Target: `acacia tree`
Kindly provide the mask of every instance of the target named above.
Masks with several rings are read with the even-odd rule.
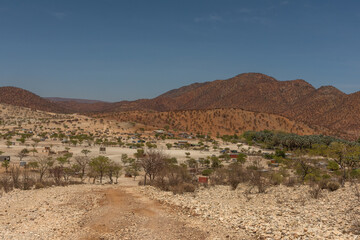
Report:
[[[99,176],[100,180],[100,183],[102,183],[102,179],[104,175],[108,169],[108,168],[110,164],[110,160],[108,157],[104,156],[100,156],[93,158],[89,163],[89,167],[90,167],[92,172],[96,172]]]
[[[113,183],[113,177],[115,177],[115,181],[116,185],[118,183],[118,179],[121,174],[122,166],[119,166],[121,165],[112,161],[110,161],[106,171],[108,176],[110,180],[110,183]]]
[[[358,146],[350,146],[343,143],[335,142],[329,146],[328,152],[328,156],[332,158],[340,167],[343,173],[342,176],[342,184],[343,186],[345,182],[348,177],[348,170],[350,170],[355,167],[359,165],[360,147]]]
[[[72,167],[76,169],[77,168],[80,173],[81,182],[82,180],[83,182],[85,175],[86,169],[90,161],[90,159],[86,156],[76,156],[75,159],[76,164]]]
[[[91,151],[87,149],[84,149],[80,152],[83,154],[87,157],[87,156]]]
[[[6,172],[7,173],[8,173],[8,169],[10,165],[10,161],[8,160],[4,160],[1,165],[1,166],[5,168]]]
[[[143,158],[145,155],[144,150],[142,149],[137,149],[137,151],[138,152],[134,153],[134,157],[138,160],[137,161],[139,161],[139,159]]]
[[[17,155],[19,158],[21,162],[23,158],[27,156],[28,156],[29,152],[29,150],[25,148],[21,150]]]
[[[36,161],[37,163],[37,167],[39,171],[40,176],[39,177],[39,181],[42,182],[43,178],[43,177],[48,170],[54,165],[54,160],[50,157],[41,157]]]
[[[312,160],[306,158],[300,157],[297,161],[296,169],[296,173],[300,176],[302,181],[305,181],[306,177],[310,174],[314,172],[315,169],[314,168],[312,165]]]
[[[162,152],[156,151],[151,150],[147,152],[145,157],[141,159],[140,165],[143,168],[145,173],[144,178],[144,183],[146,186],[147,179],[147,175],[151,181],[152,180],[153,180],[160,171],[164,169],[165,164],[165,160],[166,158]]]

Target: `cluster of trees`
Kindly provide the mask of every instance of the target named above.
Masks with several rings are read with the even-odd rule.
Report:
[[[338,139],[330,136],[320,135],[308,135],[302,136],[294,134],[281,132],[277,132],[265,130],[257,132],[253,131],[248,131],[243,134],[243,137],[247,143],[252,144],[256,143],[261,145],[265,148],[273,149],[274,148],[285,148],[289,150],[302,149],[309,149],[316,144],[324,145],[329,146],[331,143],[336,142],[343,143],[349,145],[357,145],[357,142],[350,142],[342,139]]]

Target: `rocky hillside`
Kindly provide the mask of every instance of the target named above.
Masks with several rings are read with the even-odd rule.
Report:
[[[302,122],[313,127],[319,127],[330,129],[332,133],[340,137],[355,139],[359,138],[360,134],[360,108],[360,93],[356,93],[348,95],[331,86],[325,86],[317,89],[310,84],[303,80],[279,81],[267,75],[256,73],[245,73],[226,80],[219,80],[203,83],[197,83],[167,92],[154,99],[141,100],[130,102],[123,102],[115,103],[106,111],[114,112],[136,110],[147,110],[162,111],[202,109],[233,108],[256,112],[275,114],[283,116],[297,122]]]
[[[23,89],[14,87],[0,87],[0,103],[7,104],[24,107],[43,111],[61,113],[67,113],[70,111],[58,105],[37,95]]]
[[[185,110],[162,112],[154,112],[134,111],[98,114],[97,117],[103,117],[121,121],[131,121],[162,128],[168,125],[170,129],[189,132],[205,134],[210,133],[214,136],[218,134],[222,135],[227,134],[242,133],[249,130],[262,131],[260,130],[270,129],[293,133],[301,135],[308,135],[326,132],[329,130],[312,128],[304,124],[289,120],[287,118],[272,114],[251,112],[239,109],[213,109],[211,110]]]
[[[50,102],[24,90],[15,88],[0,88],[0,103],[6,103],[48,111],[59,112],[98,113],[106,113],[109,117],[114,113],[130,111],[144,111],[144,118],[149,111],[164,112],[184,110],[236,109],[241,109],[254,112],[280,115],[296,122],[301,122],[313,128],[330,129],[324,133],[350,139],[358,139],[360,134],[360,92],[348,95],[331,86],[325,86],[317,89],[310,84],[303,80],[279,81],[272,77],[258,73],[245,73],[226,80],[218,80],[210,82],[196,83],[169,91],[153,99],[142,99],[134,101],[124,101],[113,103],[71,100],[61,101],[54,99]],[[118,114],[125,120],[124,114]],[[179,119],[174,121],[184,122]],[[214,128],[210,126],[202,128]]]

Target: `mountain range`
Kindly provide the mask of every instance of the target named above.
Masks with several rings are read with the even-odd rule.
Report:
[[[279,81],[272,77],[259,73],[245,73],[226,80],[218,80],[201,83],[196,83],[169,91],[153,99],[142,99],[134,101],[124,101],[112,103],[88,100],[68,99],[45,99],[24,90],[11,87],[0,87],[0,103],[7,103],[47,111],[66,113],[71,113],[75,112],[96,115],[111,116],[115,113],[122,113],[131,111],[142,112],[166,112],[203,110],[226,109],[235,109],[258,113],[274,114],[308,126],[316,132],[351,139],[357,139],[360,135],[360,92],[346,94],[331,86],[315,87],[301,79],[286,81]]]

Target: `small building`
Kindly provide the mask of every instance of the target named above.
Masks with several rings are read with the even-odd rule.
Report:
[[[100,147],[99,150],[100,155],[101,154],[105,154],[106,152],[106,148],[104,147]]]
[[[187,145],[188,143],[188,141],[184,140],[179,140],[178,143],[179,146],[183,145]]]
[[[10,161],[10,156],[0,156],[0,162],[9,161]]]

